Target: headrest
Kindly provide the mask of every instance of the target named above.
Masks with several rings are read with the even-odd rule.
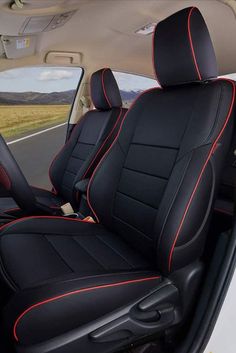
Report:
[[[174,14],[157,24],[153,37],[153,63],[157,78],[162,87],[197,81],[203,81],[212,78],[217,77],[217,66],[215,54],[207,26],[199,10],[194,7],[186,8]]]
[[[119,89],[116,81],[112,72],[109,68],[104,68],[97,71],[92,74],[90,83],[91,93],[91,97],[94,105],[96,109],[101,110],[109,110],[109,109],[122,106],[122,102]]]

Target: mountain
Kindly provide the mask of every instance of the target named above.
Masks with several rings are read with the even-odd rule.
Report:
[[[0,105],[39,105],[56,104],[54,105],[63,104],[72,104],[75,93],[75,90],[68,90],[70,91],[60,92],[45,93],[35,92],[25,92],[21,93],[7,92],[0,92]]]
[[[141,91],[132,91],[134,90],[128,91],[124,91],[122,90],[120,91],[121,95],[123,101],[130,101],[134,100],[134,99],[137,95],[141,93]]]
[[[56,92],[49,93],[31,92],[16,93],[14,92],[0,92],[0,105],[46,105],[53,104],[55,105],[72,104],[75,94],[75,90],[68,90],[70,91]],[[123,101],[132,101],[136,97],[139,92],[135,91],[121,91],[121,94]]]

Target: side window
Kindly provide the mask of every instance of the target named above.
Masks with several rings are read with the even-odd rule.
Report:
[[[232,74],[228,74],[220,76],[222,78],[226,78],[236,81],[236,73],[230,73]]]
[[[117,81],[121,94],[123,105],[125,108],[129,108],[131,104],[138,95],[143,91],[153,87],[157,87],[158,85],[157,81],[153,79],[146,77],[128,73],[118,72],[113,71],[115,77]]]
[[[67,122],[69,114],[76,92],[77,87],[82,75],[82,68],[50,67],[27,67],[8,70],[0,73],[0,132],[7,140],[17,138],[48,127]]]

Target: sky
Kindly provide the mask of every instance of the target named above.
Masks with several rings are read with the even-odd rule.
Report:
[[[48,93],[53,92],[65,91],[73,89],[77,87],[82,71],[80,68],[50,67],[29,67],[27,68],[20,68],[8,70],[0,73],[0,92],[24,92],[28,91]],[[145,77],[123,73],[116,72],[115,75],[120,89],[127,91],[134,91],[143,90],[157,86],[156,81]]]
[[[69,68],[71,69],[57,67],[57,68],[48,67],[44,68],[37,67],[35,68],[20,68],[8,70],[0,73],[0,92],[24,92],[28,91],[39,92],[47,93],[57,91],[65,91],[73,89],[77,87],[80,77],[82,70],[79,68]]]
[[[46,93],[64,91],[76,89],[82,72],[80,68],[50,67],[29,67],[25,68],[18,68],[0,72],[0,92],[24,92],[29,91]],[[143,90],[157,86],[156,80],[136,75],[118,72],[114,72],[116,78],[120,89],[126,91],[138,91]],[[228,77],[232,79],[236,79],[236,74],[232,74],[223,76]]]

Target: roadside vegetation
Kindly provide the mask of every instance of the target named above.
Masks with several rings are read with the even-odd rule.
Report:
[[[68,121],[67,120],[71,105],[13,105],[9,106],[5,105],[0,105],[0,133],[6,138],[10,138],[22,135],[26,133],[36,131],[39,129],[48,127]]]

